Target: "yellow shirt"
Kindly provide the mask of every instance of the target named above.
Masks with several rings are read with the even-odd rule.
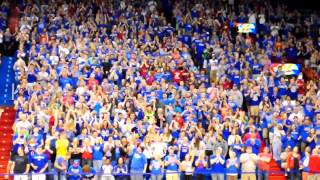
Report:
[[[145,117],[146,117],[148,122],[151,124],[155,123],[155,121],[154,112],[144,112]]]
[[[56,142],[56,156],[58,157],[62,157],[66,158],[67,156],[68,149],[69,145],[69,141],[66,139],[63,140],[59,139]]]

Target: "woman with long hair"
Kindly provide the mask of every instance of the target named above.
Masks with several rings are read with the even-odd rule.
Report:
[[[164,163],[161,159],[161,158],[160,154],[156,154],[154,160],[152,160],[150,164],[149,169],[151,173],[151,180],[161,180],[163,176]]]
[[[298,146],[297,146],[293,148],[292,152],[287,155],[287,159],[286,170],[288,173],[289,180],[300,180],[301,177],[299,176],[301,175],[300,171],[302,167],[301,164],[301,155],[300,157]]]
[[[205,158],[205,151],[201,151],[198,158],[195,162],[195,167],[196,167],[195,171],[197,172],[196,175],[196,180],[203,180],[205,179],[205,175],[204,172],[208,165],[207,160]]]
[[[87,165],[92,166],[92,155],[93,151],[89,137],[88,139],[87,137],[84,141],[84,142],[81,149],[82,157],[82,166]]]
[[[74,164],[72,163],[76,160],[79,160],[81,163],[81,156],[82,158],[81,152],[81,148],[79,146],[79,141],[76,137],[75,139],[73,139],[72,143],[69,148],[70,157],[69,162],[69,164]]]
[[[185,160],[183,160],[180,166],[180,171],[184,172],[183,173],[183,180],[192,180],[193,178],[194,166],[193,168],[194,154],[193,152],[189,152],[185,157]]]
[[[227,180],[236,180],[238,179],[238,175],[240,164],[240,162],[236,155],[236,153],[234,151],[230,150],[229,153],[229,158],[226,162],[226,170]]]
[[[14,157],[11,171],[9,172],[13,174],[18,174],[14,176],[14,180],[28,180],[28,174],[30,169],[30,165],[27,157],[24,151],[24,147],[22,146],[20,146],[17,151],[17,155],[15,156]]]

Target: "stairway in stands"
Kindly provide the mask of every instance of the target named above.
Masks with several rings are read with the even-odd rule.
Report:
[[[270,167],[269,180],[286,180],[286,176],[285,178],[283,170],[278,166],[278,165],[274,159],[272,159],[270,163]],[[260,149],[260,151],[261,153],[266,146],[264,142],[262,142]]]
[[[10,154],[10,152],[12,145],[12,140],[13,132],[12,127],[14,123],[15,120],[16,112],[13,108],[9,107],[2,108],[3,110],[2,114],[1,112],[0,123],[0,174],[7,173],[7,167]],[[0,180],[4,179],[3,175],[2,178],[0,175]]]
[[[7,167],[10,155],[12,144],[12,140],[13,132],[12,127],[15,121],[16,111],[12,108],[13,104],[12,94],[14,86],[13,87],[14,79],[14,75],[13,66],[15,62],[15,57],[3,57],[0,66],[0,125],[0,180],[4,180],[6,178],[2,174],[7,172]],[[7,24],[12,34],[17,30],[19,26],[20,16],[20,10],[16,4],[14,0],[10,1],[10,7],[9,18]]]
[[[270,170],[269,179],[272,180],[286,180],[286,176],[285,178],[284,173],[282,170],[275,161],[273,158],[270,163]]]

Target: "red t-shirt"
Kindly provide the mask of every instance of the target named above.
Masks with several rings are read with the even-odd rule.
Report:
[[[294,168],[294,158],[295,158],[292,153],[289,153],[287,157],[287,168],[292,169]],[[298,158],[297,156],[299,163],[300,161],[300,155],[298,155]]]
[[[75,101],[73,97],[74,96],[67,95],[65,97],[64,95],[63,101],[64,103],[69,105],[73,105]]]
[[[180,129],[181,128],[184,126],[184,121],[182,117],[176,117],[175,120],[178,124]]]
[[[88,89],[91,90],[92,90],[95,84],[97,86],[98,85],[98,81],[95,79],[89,79],[88,82]]]
[[[252,134],[253,133],[249,132],[243,135],[245,136],[242,137],[242,141],[245,142],[249,139],[251,138]],[[262,142],[261,138],[259,134],[260,133],[255,133],[255,135],[256,139],[260,140]]]
[[[141,69],[140,73],[142,77],[146,78],[146,74],[147,76],[149,66],[145,64],[143,64],[141,68]]]
[[[298,94],[305,94],[305,87],[304,80],[297,80],[298,90]]]
[[[88,160],[92,159],[92,152],[90,152],[89,147],[86,147],[84,152],[82,154],[82,159]]]
[[[155,79],[154,80],[154,76],[151,76],[147,77],[147,83],[148,85],[152,85],[152,83],[153,83]]]
[[[178,84],[183,80],[183,71],[177,70],[175,70],[172,72],[173,76],[173,81]]]
[[[320,162],[320,155],[312,155],[310,156],[309,165],[309,172],[312,173],[320,173],[320,164],[319,166]]]
[[[54,126],[55,119],[53,115],[52,115],[49,120],[49,127],[50,129],[53,125]]]
[[[265,171],[269,171],[270,166],[270,162],[266,162],[259,159],[258,165],[259,169]],[[259,153],[259,158],[270,158],[271,160],[272,156],[270,153],[269,153]]]
[[[223,89],[228,90],[232,88],[232,83],[230,81],[226,80],[223,82]]]

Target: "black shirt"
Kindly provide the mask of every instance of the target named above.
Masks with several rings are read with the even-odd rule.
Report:
[[[22,156],[16,155],[14,158],[15,165],[14,168],[14,173],[25,173],[26,169],[26,168],[29,163],[27,156]]]
[[[294,170],[298,171],[299,169],[299,159],[296,157],[294,157]]]

